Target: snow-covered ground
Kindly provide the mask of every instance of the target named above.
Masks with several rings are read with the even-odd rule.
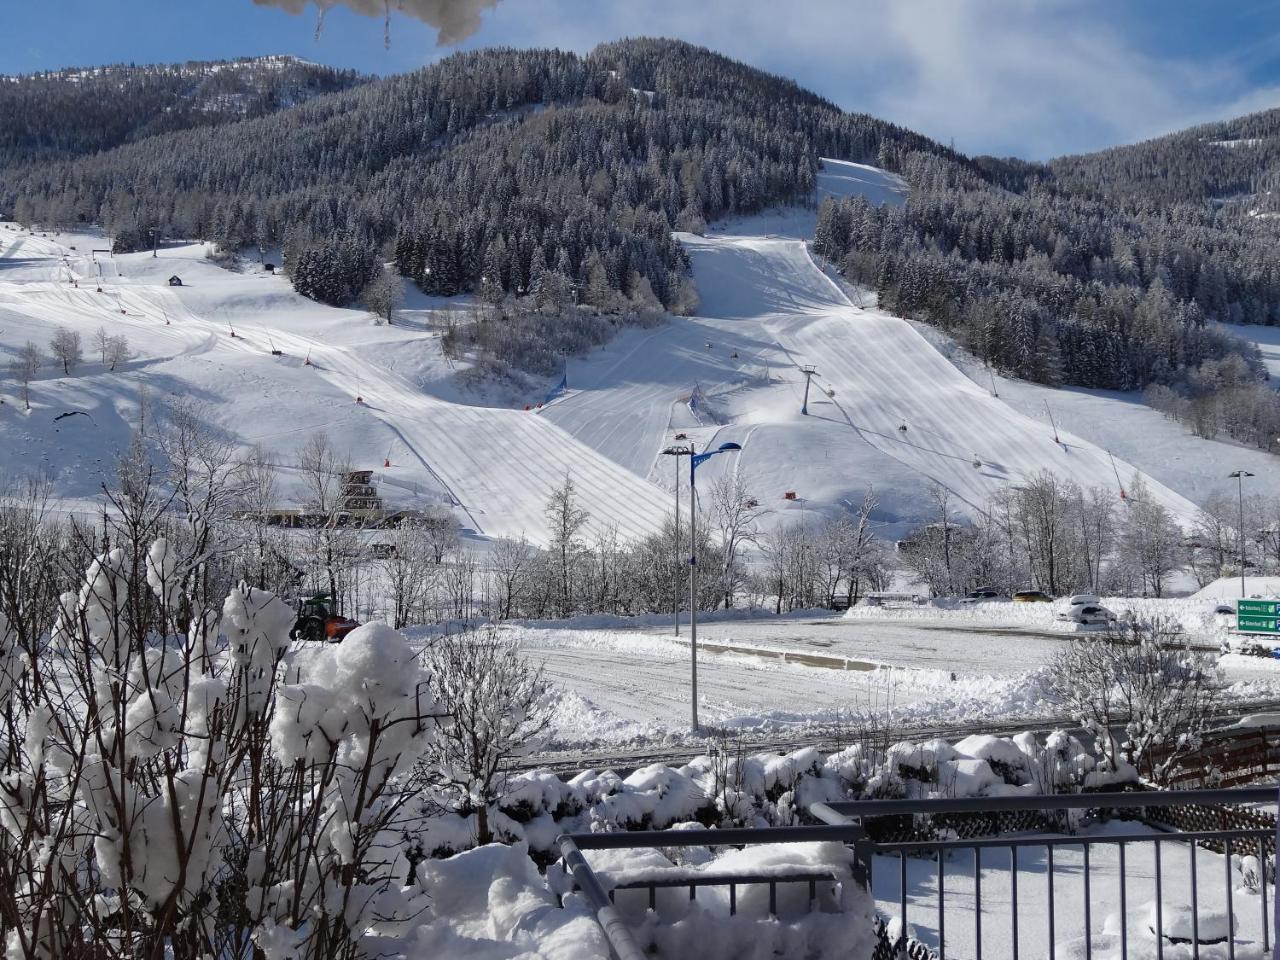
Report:
[[[397,506],[447,505],[477,535],[546,537],[543,508],[551,489],[571,473],[596,530],[614,524],[625,539],[653,530],[670,508],[674,469],[659,452],[680,431],[700,445],[736,440],[744,452],[706,463],[705,483],[727,470],[745,473],[773,523],[838,511],[873,485],[880,496],[879,530],[892,537],[929,515],[928,485],[941,482],[973,511],[999,486],[1047,469],[1085,484],[1113,487],[1136,467],[1148,471],[1154,494],[1181,518],[1214,484],[1228,450],[1263,478],[1261,454],[1191,438],[1177,425],[1127,399],[1051,390],[1063,442],[1055,444],[1044,420],[1040,388],[1001,383],[1000,398],[962,374],[911,324],[873,309],[860,309],[814,263],[803,246],[817,215],[812,207],[775,210],[713,226],[705,237],[684,235],[702,304],[698,314],[652,330],[629,330],[601,349],[569,361],[569,392],[540,411],[524,411],[542,387],[463,378],[439,350],[443,317],[462,304],[415,293],[398,326],[374,326],[362,311],[327,308],[296,296],[286,280],[249,261],[230,271],[212,263],[200,244],[116,257],[91,252],[108,244],[95,233],[36,235],[0,228],[0,356],[11,356],[28,340],[45,346],[56,324],[81,332],[87,361],[69,378],[47,361],[33,387],[33,411],[23,412],[16,383],[8,381],[0,394],[0,444],[11,453],[9,472],[48,472],[67,507],[86,506],[138,420],[142,388],[152,406],[173,396],[191,398],[238,445],[265,444],[277,457],[288,489],[293,452],[312,432],[323,428],[355,467],[374,468],[382,495]],[[860,193],[880,203],[903,203],[906,184],[871,166],[826,160],[816,197]],[[136,357],[112,374],[93,357],[92,340],[98,327],[128,337]],[[800,414],[806,362],[817,366],[807,417]]]
[[[1059,604],[1017,604],[1007,602],[955,607],[856,607],[845,615],[814,610],[780,617],[743,611],[699,625],[699,711],[702,724],[775,740],[827,734],[871,716],[901,729],[989,724],[1068,722],[1046,686],[1044,672],[1076,634],[1092,630],[1056,620]],[[666,617],[635,618],[585,617],[567,621],[518,623],[501,627],[559,690],[551,752],[688,746],[698,741],[689,731],[690,656],[687,618],[677,639]],[[1231,636],[1232,616],[1214,613],[1215,602],[1199,598],[1168,599],[1103,598],[1114,611],[1144,621],[1161,620],[1182,630],[1187,641],[1213,657]],[[1280,695],[1280,661],[1231,653],[1218,659],[1231,710],[1250,713],[1250,702],[1273,703]],[[416,642],[425,643],[432,629],[409,630]]]

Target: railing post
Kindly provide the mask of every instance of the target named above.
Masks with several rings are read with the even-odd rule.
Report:
[[[561,836],[559,843],[565,864],[572,874],[575,882],[595,911],[596,919],[608,942],[617,960],[645,960],[644,954],[635,942],[630,929],[606,894],[594,873],[571,837]]]

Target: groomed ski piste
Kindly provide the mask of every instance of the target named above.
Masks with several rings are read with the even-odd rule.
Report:
[[[230,270],[211,262],[202,243],[118,256],[93,251],[109,244],[97,233],[31,234],[0,225],[0,362],[31,340],[44,349],[58,324],[81,333],[86,361],[68,377],[48,357],[32,387],[32,411],[23,411],[20,386],[8,377],[0,386],[0,446],[6,453],[5,475],[46,474],[66,510],[91,510],[133,430],[172,398],[188,398],[238,447],[263,446],[278,464],[285,499],[297,493],[296,450],[318,429],[355,468],[371,468],[389,506],[450,508],[476,544],[500,536],[546,543],[545,505],[567,475],[590,519],[586,537],[614,527],[623,541],[655,531],[671,509],[676,465],[660,451],[682,433],[702,448],[734,440],[743,452],[708,461],[698,474],[704,492],[724,471],[738,471],[767,510],[764,525],[831,516],[876,489],[878,534],[890,539],[932,516],[930,485],[946,487],[957,509],[975,516],[1000,488],[1046,470],[1085,486],[1118,490],[1141,472],[1151,495],[1185,523],[1227,470],[1257,453],[1232,444],[1197,439],[1129,396],[1051,389],[997,379],[998,398],[978,371],[944,355],[942,338],[882,311],[826,273],[805,248],[817,212],[812,208],[778,210],[713,226],[705,236],[683,235],[701,302],[698,313],[654,329],[630,329],[589,355],[568,360],[568,390],[538,410],[549,382],[527,387],[484,379],[441,354],[439,329],[459,303],[410,292],[406,308],[394,326],[375,326],[364,311],[328,308],[295,295],[288,280],[247,259]],[[1036,675],[1061,642],[969,622],[963,631],[894,623],[836,640],[831,617],[731,620],[707,628],[706,639],[724,644],[835,653],[861,665],[838,669],[735,650],[705,650],[701,689],[704,720],[765,730],[826,722],[837,709],[876,709],[888,699],[917,720],[1030,716],[1041,710]],[[645,624],[580,623],[513,627],[525,648],[565,690],[560,741],[640,741],[678,736],[687,721],[688,650],[655,617]],[[828,159],[820,176],[819,194],[861,193],[880,203],[903,203],[906,185],[876,168]],[[93,354],[97,328],[128,337],[134,356],[112,373]],[[805,363],[816,367],[807,415],[801,413]],[[1054,405],[1057,433],[1042,412],[1045,398]]]

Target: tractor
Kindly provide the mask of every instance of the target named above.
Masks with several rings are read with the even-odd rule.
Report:
[[[312,641],[323,641],[338,642],[361,624],[334,612],[331,599],[324,594],[296,601],[297,617],[291,633],[291,638]]]

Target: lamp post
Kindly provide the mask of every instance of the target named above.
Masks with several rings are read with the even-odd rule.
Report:
[[[1243,479],[1255,476],[1254,474],[1245,470],[1238,469],[1227,476],[1238,480],[1238,502],[1239,506],[1238,535],[1240,566],[1241,598],[1245,597],[1246,593],[1245,576],[1245,545],[1243,523]]]
[[[691,533],[689,566],[690,570],[689,588],[690,598],[691,663],[691,715],[692,731],[696,734],[699,730],[697,680],[697,564],[696,524],[697,510],[696,483],[696,470],[699,465],[717,454],[742,450],[741,445],[729,441],[716,449],[697,454],[690,443],[690,495]]]
[[[692,456],[694,452],[692,446],[672,446],[666,447],[661,453],[675,457],[675,510],[674,533],[674,552],[675,562],[673,566],[674,573],[673,592],[673,623],[675,636],[679,637],[679,604],[680,582],[679,560],[680,554],[680,513],[679,480],[680,473],[679,456]]]

